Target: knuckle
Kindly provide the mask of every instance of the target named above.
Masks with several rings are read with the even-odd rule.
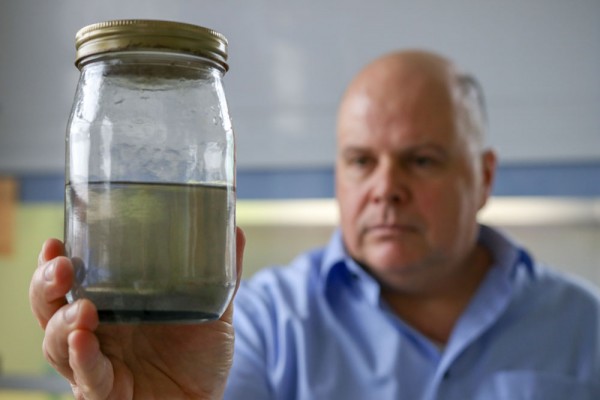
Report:
[[[40,295],[43,291],[42,285],[36,272],[31,282],[29,289],[29,293],[30,307],[33,314],[42,328],[45,329],[47,322],[44,311],[43,301]]]
[[[47,337],[48,336],[45,336],[42,347],[43,354],[45,358],[48,362],[51,365],[56,368],[60,366],[52,351],[49,348]]]

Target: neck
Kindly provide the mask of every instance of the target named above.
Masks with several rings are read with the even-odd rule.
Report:
[[[468,305],[491,265],[491,256],[487,250],[481,246],[477,246],[473,252],[463,264],[463,268],[454,268],[455,273],[448,279],[444,278],[444,284],[439,286],[436,290],[424,293],[409,293],[389,287],[382,287],[382,297],[396,314],[410,325],[432,340],[443,344],[447,342],[457,321]]]

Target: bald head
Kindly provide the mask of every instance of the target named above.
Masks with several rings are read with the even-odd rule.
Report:
[[[444,107],[452,107],[457,113],[457,129],[468,133],[476,147],[481,148],[485,140],[485,109],[481,90],[475,78],[460,71],[449,59],[431,52],[416,50],[409,50],[390,53],[378,58],[361,70],[348,87],[341,102],[338,125],[342,123],[342,117],[349,108],[356,112],[357,108],[366,107],[368,101],[388,107],[399,107],[398,111],[412,112],[406,108],[417,103],[405,101],[407,96],[419,96],[430,103],[423,109],[432,112]]]
[[[432,285],[445,286],[446,272],[455,271],[461,278],[464,264],[470,266],[478,232],[477,214],[490,195],[495,169],[495,156],[492,151],[482,149],[483,123],[481,112],[473,92],[472,80],[465,77],[452,62],[436,54],[420,51],[405,51],[385,55],[365,67],[350,84],[341,102],[338,121],[336,169],[336,193],[340,214],[340,224],[347,252],[382,282],[384,287],[403,293],[427,293]]]

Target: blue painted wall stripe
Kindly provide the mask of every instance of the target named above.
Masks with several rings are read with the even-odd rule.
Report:
[[[591,163],[536,165],[512,165],[500,166],[497,176],[493,194],[500,196],[560,196],[593,197],[600,196],[600,162]]]
[[[595,197],[600,196],[600,166],[600,162],[538,165],[540,164],[506,165],[500,166],[497,174],[495,187],[493,194],[497,196],[556,196]],[[317,168],[319,169],[277,170],[239,170],[237,177],[238,199],[291,199],[314,198],[330,198],[334,196],[334,173],[332,168]],[[15,176],[19,182],[21,202],[62,202],[64,198],[64,178],[62,174],[24,174]]]
[[[14,176],[18,179],[20,201],[25,203],[38,202],[63,202],[64,198],[64,174],[27,174]]]

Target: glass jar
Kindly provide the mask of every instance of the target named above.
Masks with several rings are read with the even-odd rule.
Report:
[[[236,283],[235,248],[235,168],[234,137],[221,79],[227,70],[227,41],[222,35],[204,27],[168,21],[140,20],[122,20],[94,24],[80,30],[76,36],[76,65],[81,72],[68,125],[66,139],[65,236],[66,253],[76,265],[75,283],[68,296],[69,301],[86,297],[96,304],[101,322],[185,322],[210,321],[220,317],[231,299]]]

